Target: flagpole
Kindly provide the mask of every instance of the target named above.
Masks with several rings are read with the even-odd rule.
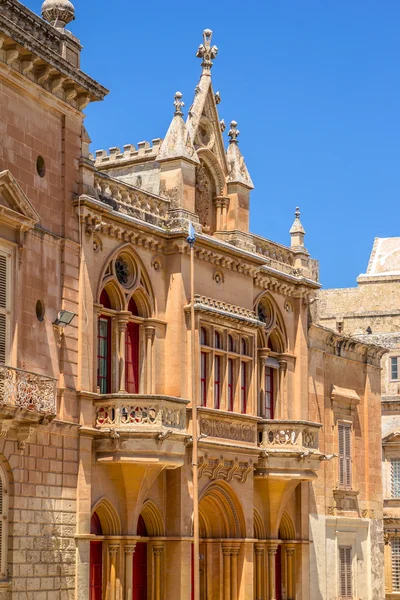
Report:
[[[199,508],[198,485],[198,428],[197,405],[197,381],[196,358],[195,329],[194,292],[194,253],[195,233],[191,222],[189,225],[189,235],[187,239],[190,247],[190,284],[191,306],[191,362],[192,384],[192,429],[193,433],[192,452],[193,495],[193,566],[194,600],[200,600],[199,553]]]

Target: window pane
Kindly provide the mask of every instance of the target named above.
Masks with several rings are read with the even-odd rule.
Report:
[[[221,378],[220,380],[221,373],[221,357],[216,355],[214,362],[214,408],[219,409],[220,407]]]
[[[246,413],[247,403],[247,382],[246,363],[242,361],[241,366],[241,411],[242,413]]]
[[[398,357],[391,357],[391,378],[392,380],[396,380],[399,378],[398,373]]]
[[[274,409],[273,386],[273,369],[270,367],[266,367],[265,372],[265,415],[267,419],[274,419]]]
[[[110,392],[110,353],[111,331],[111,320],[107,317],[100,317],[98,324],[98,385],[100,389],[100,393],[105,394]]]
[[[392,582],[393,592],[400,592],[400,539],[394,538],[391,543],[392,559]]]
[[[394,498],[400,498],[400,459],[391,459],[391,496]]]
[[[229,411],[233,411],[233,406],[234,402],[233,395],[233,380],[234,374],[233,359],[229,359],[228,362],[228,409]]]
[[[201,404],[202,406],[206,406],[207,389],[206,390],[207,381],[206,383],[207,373],[207,354],[203,352],[201,354]]]
[[[126,388],[127,393],[138,393],[139,389],[139,325],[136,323],[128,323],[126,334],[126,382],[125,380]]]

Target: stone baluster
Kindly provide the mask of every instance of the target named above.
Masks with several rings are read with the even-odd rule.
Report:
[[[119,549],[119,545],[108,545],[109,559],[110,568],[109,579],[109,600],[116,600],[116,586],[117,564],[117,556]]]
[[[146,351],[146,393],[151,395],[152,391],[152,371],[153,373],[152,364],[152,347],[155,335],[155,328],[152,326],[145,326]]]
[[[133,594],[133,557],[135,550],[136,542],[130,542],[127,546],[126,544],[124,549],[125,553],[125,600],[132,600]]]

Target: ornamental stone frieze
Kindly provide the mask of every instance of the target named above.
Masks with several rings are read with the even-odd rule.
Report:
[[[199,480],[204,476],[213,481],[220,479],[227,482],[237,479],[241,483],[246,483],[248,476],[253,470],[253,464],[251,459],[248,461],[240,461],[236,456],[235,459],[228,460],[221,456],[214,458],[210,457],[207,453],[199,459],[198,472]]]
[[[238,422],[226,421],[202,417],[200,421],[200,434],[204,434],[208,437],[213,437],[251,443],[256,443],[257,439],[257,430],[256,426]]]

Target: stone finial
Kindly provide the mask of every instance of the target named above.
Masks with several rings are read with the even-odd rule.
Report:
[[[75,19],[75,10],[71,0],[45,0],[42,5],[42,17],[52,25],[62,30],[69,23]]]
[[[223,118],[220,122],[220,127],[222,134],[225,131],[226,127],[226,125],[224,120]]]
[[[213,61],[216,57],[218,53],[218,49],[217,46],[211,46],[212,32],[209,28],[203,31],[203,43],[198,48],[196,55],[197,57],[202,59],[202,63],[203,73],[209,73],[213,64],[212,60]]]
[[[299,207],[296,207],[295,214],[295,219],[289,233],[290,233],[291,237],[291,247],[304,247],[304,241],[305,231],[301,223],[300,218],[300,211]]]
[[[232,144],[232,143],[236,144],[238,143],[238,139],[237,139],[240,134],[240,132],[237,128],[237,124],[238,125],[236,121],[231,121],[230,128],[228,135],[230,139],[230,143]]]
[[[175,113],[174,111],[175,116],[183,116],[182,108],[185,106],[184,102],[181,100],[183,96],[181,92],[177,91],[174,99]]]

